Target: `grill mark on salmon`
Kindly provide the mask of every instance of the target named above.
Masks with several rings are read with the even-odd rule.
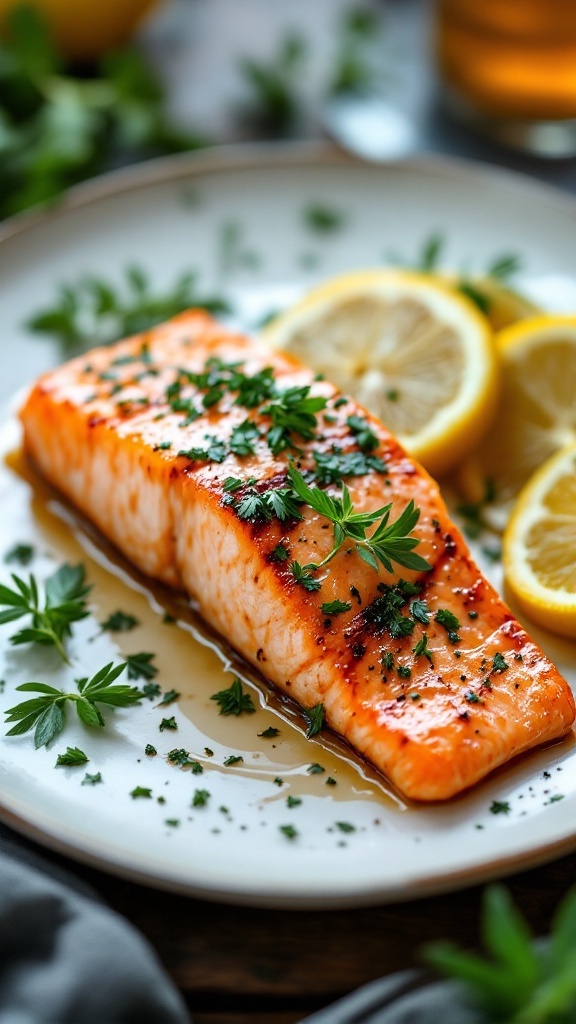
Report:
[[[449,518],[436,483],[410,459],[386,429],[350,399],[340,405],[338,391],[285,354],[274,353],[220,327],[204,313],[193,310],[143,335],[92,352],[40,377],[21,411],[25,450],[43,473],[144,573],[191,594],[205,619],[274,684],[308,708],[323,702],[327,724],[370,761],[407,797],[427,801],[446,799],[474,784],[518,753],[568,733],[576,713],[568,684],[524,631],[473,562],[463,539]],[[313,451],[359,453],[357,435],[347,422],[350,416],[362,416],[377,441],[372,453],[386,467],[346,478],[356,511],[368,511],[393,502],[392,522],[412,499],[422,512],[416,528],[418,551],[430,564],[430,572],[373,570],[347,543],[319,575],[322,589],[310,593],[296,582],[289,565],[321,561],[332,548],[333,532],[323,517],[301,504],[299,519],[242,520],[226,486],[227,478],[241,478],[260,496],[286,485],[289,457],[303,471],[315,469]],[[205,401],[208,391],[190,382],[189,375],[203,372],[209,359],[239,363],[248,378],[271,366],[278,387],[310,387],[310,395],[325,397],[328,409],[318,413],[316,438],[292,437],[298,449],[272,454],[264,433],[271,427],[262,401],[250,407],[237,404],[238,391],[224,389],[212,404]],[[248,420],[263,429],[252,454],[236,455],[228,450],[232,430]],[[410,610],[410,584],[420,587],[417,597],[429,608],[428,623],[416,620]],[[460,621],[456,638],[437,618],[439,610],[448,610]],[[336,600],[351,607],[332,616],[322,612],[322,605]],[[178,454],[212,446],[215,461]],[[396,603],[396,614],[413,622],[391,628],[389,608]],[[413,650],[427,633],[429,657]],[[284,561],[275,556],[280,544],[289,555]]]

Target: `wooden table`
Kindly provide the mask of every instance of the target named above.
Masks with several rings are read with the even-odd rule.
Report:
[[[133,923],[147,937],[187,1001],[195,1024],[292,1024],[373,979],[419,964],[418,949],[426,942],[442,938],[462,943],[469,947],[477,946],[482,887],[400,904],[352,910],[322,911],[263,910],[210,903],[149,889],[48,854],[50,858],[93,886],[106,902]],[[576,879],[576,853],[548,865],[512,877],[506,881],[517,903],[537,935],[547,933],[555,907]]]

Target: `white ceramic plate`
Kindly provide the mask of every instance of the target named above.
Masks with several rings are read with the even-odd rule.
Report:
[[[153,702],[108,716],[107,729],[92,732],[72,720],[49,750],[34,751],[31,737],[0,738],[1,817],[12,826],[52,847],[131,878],[192,894],[245,903],[284,906],[333,906],[401,899],[468,884],[542,862],[576,847],[576,752],[572,739],[524,757],[459,799],[440,807],[407,807],[389,792],[377,776],[332,741],[305,741],[300,714],[245,674],[258,713],[231,719],[219,716],[211,695],[231,682],[229,653],[182,611],[180,626],[163,622],[166,597],[147,588],[11,455],[0,470],[1,557],[17,542],[33,543],[37,555],[30,567],[42,578],[64,560],[85,562],[93,588],[93,616],[78,626],[71,649],[75,669],[67,674],[50,652],[11,648],[6,642],[14,626],[1,627],[3,709],[21,699],[14,687],[29,678],[62,684],[128,652],[155,651],[162,690],[178,689],[181,700],[162,709]],[[512,251],[523,257],[524,286],[550,307],[576,309],[576,284],[572,277],[576,202],[518,176],[449,161],[427,160],[383,168],[361,165],[323,148],[255,148],[187,156],[118,174],[76,190],[58,209],[43,217],[24,217],[8,225],[0,242],[3,338],[0,382],[5,398],[57,359],[57,350],[24,329],[26,317],[52,303],[57,287],[89,272],[117,282],[127,264],[141,263],[161,291],[186,269],[197,271],[200,291],[222,291],[234,301],[235,319],[248,328],[323,277],[348,269],[384,263],[393,249],[413,260],[427,235],[444,232],[448,263],[479,270],[496,255]],[[555,663],[576,684],[576,646],[531,629]],[[142,623],[132,633],[98,635],[97,622],[117,608],[133,613]],[[86,768],[54,768],[56,754],[68,746],[79,745],[91,758]],[[201,775],[172,766],[165,757],[172,748],[184,748],[204,767]],[[320,206],[337,214],[335,229],[323,233],[310,226],[310,209]],[[18,428],[9,421],[1,440],[4,455],[18,449]],[[205,806],[190,806],[196,789],[209,791]],[[174,716],[178,731],[158,729],[163,717]],[[281,731],[274,741],[257,736],[272,724]],[[152,790],[151,799],[129,796],[137,785]],[[82,784],[86,771],[103,776],[99,785]],[[493,801],[509,805],[508,813],[491,814]],[[291,840],[281,828],[292,824],[299,834]],[[144,755],[147,742],[157,747],[157,756]],[[3,564],[0,579],[7,580],[10,566]],[[498,569],[485,565],[498,584]],[[225,767],[230,755],[244,759]],[[315,762],[326,770],[309,773]]]

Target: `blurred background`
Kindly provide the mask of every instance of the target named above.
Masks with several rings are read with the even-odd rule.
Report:
[[[0,215],[5,217],[58,195],[66,187],[102,171],[142,159],[217,143],[265,139],[330,137],[366,158],[386,160],[428,150],[465,155],[522,170],[571,189],[576,188],[576,7],[571,0],[526,0],[521,4],[491,0],[479,5],[467,0],[295,0],[288,5],[262,0],[87,0],[35,0],[33,5],[0,0]]]

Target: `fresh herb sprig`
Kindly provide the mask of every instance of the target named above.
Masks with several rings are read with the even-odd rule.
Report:
[[[482,925],[482,935],[490,960],[462,951],[449,943],[436,943],[425,948],[426,960],[444,974],[463,982],[469,994],[485,1013],[487,1021],[514,1024],[568,1024],[576,1019],[576,889],[571,890],[556,911],[549,942],[534,944],[528,926],[515,906],[507,890],[501,886],[492,886],[485,890]]]
[[[360,557],[377,572],[380,564],[389,572],[393,573],[393,562],[415,571],[429,571],[430,564],[413,550],[419,544],[419,540],[411,534],[419,519],[420,511],[411,500],[395,522],[389,523],[392,503],[370,512],[356,513],[347,486],[342,484],[342,498],[333,498],[320,488],[308,486],[301,473],[291,465],[289,475],[294,489],[302,501],[333,524],[334,544],[328,555],[320,563],[311,563],[303,567],[304,571],[315,572],[327,565],[347,540],[353,542]],[[367,528],[376,524],[376,530],[368,537]]]
[[[142,54],[132,49],[105,54],[93,72],[78,75],[65,64],[36,5],[13,4],[4,21],[0,54],[0,109],[2,161],[0,167],[0,217],[16,213],[31,205],[52,199],[64,189],[122,160],[131,161],[190,148],[201,144],[199,138],[176,128],[167,116],[162,84]]]
[[[268,431],[267,440],[271,451],[276,455],[288,448],[296,448],[293,437],[294,433],[306,441],[314,439],[317,426],[317,413],[326,407],[327,399],[321,396],[310,396],[310,386],[292,387],[277,393],[272,402],[262,409],[262,413],[270,417],[272,422],[272,428]]]
[[[82,565],[72,566],[65,564],[46,579],[42,595],[35,576],[31,574],[27,581],[16,575],[12,574],[15,590],[0,584],[0,606],[5,606],[6,610],[0,613],[0,624],[16,621],[25,616],[31,616],[31,624],[20,630],[9,639],[12,644],[37,643],[44,646],[54,646],[64,661],[70,664],[64,643],[71,634],[72,624],[87,617],[86,598],[92,587],[85,582],[85,570]]]
[[[19,691],[34,692],[43,695],[20,703],[7,711],[6,723],[16,722],[6,735],[10,736],[21,735],[34,728],[34,743],[36,748],[47,745],[64,729],[66,722],[66,705],[71,702],[75,707],[78,717],[89,727],[105,727],[106,721],[96,704],[103,704],[116,707],[126,707],[142,701],[142,691],[125,684],[114,684],[126,667],[125,663],[115,666],[109,662],[90,679],[84,678],[76,680],[78,692],[68,693],[40,682],[27,682],[15,688]]]
[[[33,332],[47,335],[55,339],[65,353],[85,349],[96,344],[110,344],[123,337],[142,332],[191,307],[202,308],[216,315],[231,311],[228,302],[220,296],[203,295],[198,290],[196,274],[188,272],[182,273],[171,286],[162,292],[154,290],[146,273],[140,266],[132,265],[124,270],[125,283],[116,287],[104,278],[86,274],[74,284],[62,284],[52,305],[41,311],[28,320],[26,326]]]

